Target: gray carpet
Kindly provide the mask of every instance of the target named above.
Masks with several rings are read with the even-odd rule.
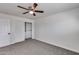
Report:
[[[33,39],[28,39],[30,40],[26,40],[22,42],[11,45],[10,45],[6,47],[0,48],[0,55],[78,55],[78,53],[73,52],[66,50],[62,48],[57,47],[49,44],[38,41]]]

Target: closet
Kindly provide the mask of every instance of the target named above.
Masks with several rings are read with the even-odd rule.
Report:
[[[32,23],[30,22],[25,22],[25,39],[32,39]]]

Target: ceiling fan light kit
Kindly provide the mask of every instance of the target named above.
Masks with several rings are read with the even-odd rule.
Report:
[[[36,7],[39,5],[37,3],[33,3],[33,6],[30,6],[30,9],[29,7],[27,8],[20,6],[16,6],[18,7],[26,10],[28,11],[23,13],[23,14],[27,14],[28,13],[34,15],[32,16],[36,16],[35,12],[40,13],[44,13],[44,11],[38,10],[36,10]]]
[[[33,11],[29,11],[30,15],[31,14],[35,13]]]

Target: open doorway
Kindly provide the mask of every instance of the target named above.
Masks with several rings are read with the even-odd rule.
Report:
[[[25,39],[32,39],[32,23],[30,22],[25,22]]]

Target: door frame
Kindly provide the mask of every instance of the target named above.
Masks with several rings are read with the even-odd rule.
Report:
[[[33,38],[32,34],[33,35],[32,31],[33,29],[32,25],[33,26],[32,24],[34,23],[30,22],[24,22],[24,27],[25,25],[24,29],[25,27],[25,39],[32,39]],[[27,24],[31,24],[31,30],[27,30],[32,32],[31,33],[31,35],[30,33],[31,37],[32,38],[26,38],[27,28]]]

